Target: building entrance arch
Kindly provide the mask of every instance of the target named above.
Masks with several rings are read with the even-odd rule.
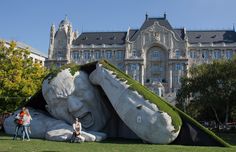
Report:
[[[167,78],[168,60],[168,54],[167,50],[161,47],[155,46],[153,46],[147,50],[146,57],[146,78],[145,82],[150,84],[151,89],[154,91],[155,89],[155,84],[162,83],[167,83]]]

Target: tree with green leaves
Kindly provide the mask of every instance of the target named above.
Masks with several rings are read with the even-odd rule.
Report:
[[[181,81],[182,86],[177,93],[177,99],[178,105],[191,115],[197,119],[215,119],[218,123],[223,124],[227,123],[231,119],[235,119],[235,115],[236,101],[236,57],[231,60],[222,60],[214,61],[210,64],[204,64],[193,67],[190,70],[190,77],[183,77]]]
[[[38,63],[33,63],[32,59],[29,57],[30,51],[26,49],[22,49],[17,47],[15,42],[11,42],[8,47],[5,42],[0,42],[0,112],[10,112],[16,110],[19,106],[24,104],[26,101],[28,99],[38,91],[41,87],[42,81],[46,74],[47,74],[47,70]]]

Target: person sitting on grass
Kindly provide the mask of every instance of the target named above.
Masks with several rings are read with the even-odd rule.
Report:
[[[77,117],[75,123],[73,123],[73,127],[74,131],[72,137],[71,138],[71,142],[79,142],[80,143],[85,141],[85,138],[82,136],[81,135],[82,126],[81,123]]]

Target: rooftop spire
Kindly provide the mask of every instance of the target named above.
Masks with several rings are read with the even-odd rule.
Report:
[[[148,19],[148,15],[146,11],[145,17],[146,21]]]
[[[166,12],[164,12],[164,19],[166,19]]]

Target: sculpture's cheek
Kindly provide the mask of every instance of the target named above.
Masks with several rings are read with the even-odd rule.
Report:
[[[71,114],[72,113],[76,112],[83,108],[84,105],[83,102],[80,101],[78,97],[74,96],[70,96],[68,99],[68,110]]]

